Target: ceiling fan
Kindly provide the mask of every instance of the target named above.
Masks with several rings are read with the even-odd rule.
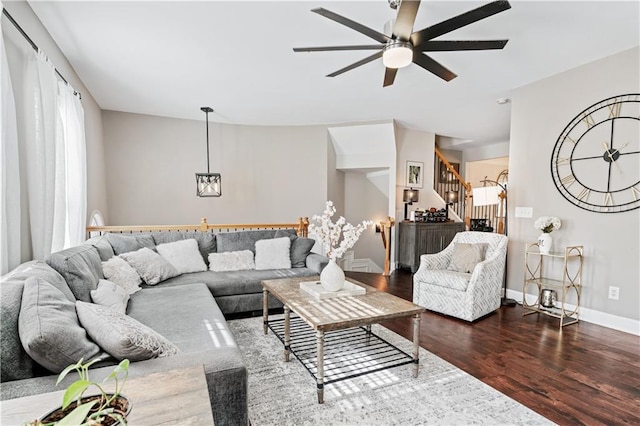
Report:
[[[389,36],[365,26],[359,23],[323,8],[312,9],[313,12],[335,21],[371,38],[381,44],[295,48],[293,52],[337,51],[360,50],[378,50],[376,53],[327,75],[327,77],[334,77],[368,63],[381,57],[386,68],[383,85],[385,87],[393,84],[398,69],[414,63],[444,80],[449,81],[458,76],[423,52],[502,49],[509,40],[472,40],[454,41],[433,39],[460,28],[509,9],[511,7],[508,1],[501,0],[492,2],[421,30],[413,32],[413,26],[421,0],[388,0],[393,9],[399,7],[391,35]]]

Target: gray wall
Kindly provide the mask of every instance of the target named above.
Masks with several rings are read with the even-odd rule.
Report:
[[[179,224],[198,224],[201,217],[206,217],[209,223],[278,223],[295,221],[298,217],[322,212],[327,195],[328,136],[326,128],[321,126],[273,127],[233,125],[214,123],[215,114],[210,116],[211,171],[222,173],[222,198],[198,198],[195,194],[195,172],[207,172],[205,114],[200,121],[168,118],[110,111],[103,111],[106,162],[109,172],[107,177],[110,225]],[[332,181],[341,180],[333,176]]]
[[[100,108],[49,34],[39,21],[26,1],[3,1],[3,5],[34,42],[50,59],[55,66],[76,91],[81,92],[85,118],[87,170],[87,215],[96,210],[101,210],[104,214],[108,215],[104,157],[102,118]],[[21,112],[25,101],[20,95],[23,82],[23,67],[25,63],[25,55],[30,54],[33,50],[26,40],[22,37],[11,23],[3,16],[2,31],[5,43],[14,93],[16,97],[19,138],[22,131],[20,126],[24,121],[24,116]],[[25,215],[22,220],[23,240],[29,240],[28,223],[26,204],[26,191],[22,191],[22,211]],[[30,246],[23,246],[22,256],[24,261],[30,259]],[[21,179],[26,185],[26,175]]]
[[[508,288],[521,291],[524,274],[524,252],[526,243],[535,242],[540,232],[532,227],[536,218],[543,215],[558,216],[562,221],[562,229],[552,232],[555,248],[567,245],[584,245],[585,257],[583,274],[584,286],[581,306],[608,314],[634,320],[640,319],[640,210],[611,214],[592,213],[578,208],[564,199],[554,186],[550,172],[550,158],[556,140],[566,125],[580,112],[589,106],[608,97],[630,93],[640,93],[640,48],[635,48],[519,88],[513,97],[511,125],[511,143],[509,167],[509,233]],[[533,219],[514,218],[515,206],[533,206]],[[608,300],[608,286],[620,287],[620,300]],[[639,134],[631,134],[629,138],[638,138]]]

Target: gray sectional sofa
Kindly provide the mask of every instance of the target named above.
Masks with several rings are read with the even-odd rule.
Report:
[[[0,284],[1,300],[1,376],[0,399],[4,400],[61,389],[65,384],[55,387],[57,376],[34,361],[23,348],[18,327],[21,304],[25,285],[31,285],[35,280],[26,281],[32,277],[40,278],[61,291],[72,305],[77,301],[91,302],[90,294],[103,276],[101,262],[121,253],[188,238],[196,238],[200,252],[206,263],[208,254],[241,250],[254,250],[256,241],[285,236],[292,238],[291,251],[292,267],[288,269],[185,273],[152,286],[143,285],[141,290],[131,295],[126,314],[161,334],[181,350],[178,355],[132,362],[129,372],[131,378],[154,372],[196,365],[204,365],[215,425],[245,425],[249,423],[247,409],[247,370],[234,338],[227,325],[225,316],[262,310],[262,279],[318,275],[329,259],[305,250],[296,252],[295,230],[253,230],[214,234],[209,232],[158,232],[120,236],[103,236],[90,239],[81,245],[52,254],[45,262],[35,261],[26,262],[2,278]],[[108,358],[92,371],[92,378],[101,379],[109,373],[117,360]],[[269,303],[270,307],[282,306],[273,298]]]

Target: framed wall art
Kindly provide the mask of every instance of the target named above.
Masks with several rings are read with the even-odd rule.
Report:
[[[421,162],[407,161],[406,170],[406,181],[405,186],[415,188],[422,188],[423,186],[424,163]]]

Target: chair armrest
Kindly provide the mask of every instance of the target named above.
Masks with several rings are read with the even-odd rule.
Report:
[[[497,252],[492,257],[481,262],[476,265],[472,273],[467,291],[472,292],[483,292],[490,291],[497,287],[501,289],[503,282],[506,257],[504,253]]]
[[[306,267],[320,274],[324,268],[329,262],[329,258],[316,253],[310,253],[307,257],[305,263],[306,263]]]

